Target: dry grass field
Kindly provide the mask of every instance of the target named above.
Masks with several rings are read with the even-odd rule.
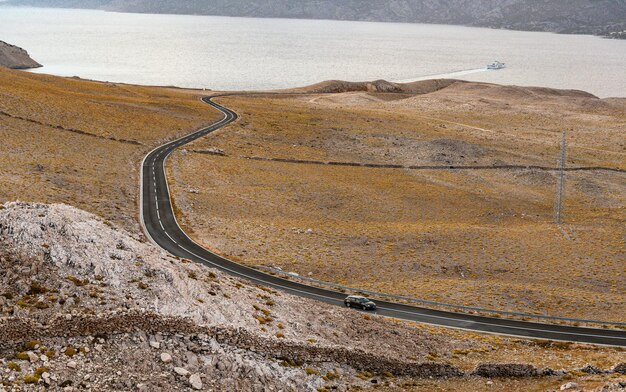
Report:
[[[454,82],[451,86],[424,95],[384,94],[364,92],[279,96],[225,97],[218,100],[242,115],[238,122],[187,147],[170,161],[169,172],[182,224],[200,243],[246,264],[274,266],[315,278],[369,289],[458,304],[553,315],[625,321],[626,305],[626,209],[626,173],[603,171],[567,172],[563,226],[553,224],[556,172],[536,169],[421,170],[356,167],[252,160],[248,157],[406,165],[460,166],[529,165],[556,167],[562,131],[568,132],[568,167],[595,166],[626,170],[626,99],[601,100],[581,92]],[[211,146],[225,150],[226,156],[204,154]]]
[[[0,67],[0,166],[0,203],[15,200],[70,204],[95,213],[124,228],[139,234],[138,214],[139,168],[143,156],[162,141],[184,134],[214,120],[218,114],[196,99],[193,92],[161,88],[153,88],[94,82],[13,71]]]
[[[560,228],[552,224],[555,172],[538,170],[431,170],[390,169],[251,160],[246,157],[432,166],[508,164],[554,166],[561,130],[568,129],[569,166],[589,165],[626,169],[626,100],[599,100],[576,93],[459,83],[425,95],[350,93],[288,96],[219,98],[221,102],[238,111],[242,120],[176,153],[168,163],[170,183],[181,222],[194,238],[219,252],[247,264],[276,266],[320,279],[435,300],[504,309],[624,321],[626,299],[625,254],[626,191],[623,173],[600,171],[567,173],[565,224]],[[138,235],[138,166],[146,153],[159,144],[217,120],[220,115],[198,100],[196,91],[111,84],[10,71],[0,68],[0,203],[13,200],[69,204],[94,213]],[[625,359],[624,349],[500,337],[390,320],[420,330],[437,341],[448,341],[454,350],[433,346],[426,360],[453,364],[467,371],[484,362],[523,363],[572,371],[562,376],[515,380],[474,378],[458,380],[395,380],[379,390],[510,390],[543,391],[573,380],[590,390],[622,376],[612,374],[588,375],[576,370],[590,363],[607,370]],[[372,334],[372,316],[363,315],[362,331]],[[211,147],[224,149],[226,157],[203,153]]]

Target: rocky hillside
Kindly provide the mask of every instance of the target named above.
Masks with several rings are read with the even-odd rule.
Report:
[[[42,67],[41,65],[32,59],[30,57],[26,50],[2,41],[0,41],[0,66],[15,69],[25,69]]]
[[[606,34],[624,30],[626,26],[626,0],[549,0],[545,1],[523,0],[396,0],[387,1],[367,0],[193,0],[183,2],[172,0],[137,0],[132,2],[119,0],[9,0],[13,4],[23,4],[41,6],[96,8],[130,12],[189,14],[322,19],[456,24],[510,29],[546,31],[565,33]]]
[[[538,344],[500,338],[480,338],[435,328],[405,324],[297,298],[222,275],[217,271],[169,256],[90,214],[65,205],[9,203],[0,206],[0,390],[77,390],[225,390],[260,391],[285,390],[312,391],[344,390],[378,385],[411,387],[415,379],[444,380],[454,390],[462,384],[495,385],[485,379],[511,376],[529,380],[540,378],[545,385],[559,385],[566,381],[590,378],[590,387],[621,377],[626,371],[621,351],[607,349],[600,353],[590,347],[561,345],[558,352],[549,353],[550,362],[562,367],[600,356],[604,364],[615,363],[605,372],[593,364],[577,369],[556,371],[519,362],[521,358],[537,358],[537,352],[548,358],[549,341]],[[514,364],[482,362],[498,358],[501,349]],[[509,383],[505,377],[497,385]]]
[[[89,387],[99,390],[170,390],[187,386],[195,389],[238,390],[285,390],[314,391],[325,386],[367,385],[376,373],[392,372],[398,375],[423,376],[459,376],[464,373],[453,366],[425,361],[432,350],[451,350],[455,342],[404,325],[391,328],[385,320],[364,319],[359,313],[347,314],[342,310],[295,298],[224,276],[218,272],[168,256],[88,213],[63,205],[8,203],[0,208],[0,385],[38,383],[57,388],[66,386]],[[473,343],[456,341],[462,349],[470,349]],[[366,368],[371,374],[355,377]]]

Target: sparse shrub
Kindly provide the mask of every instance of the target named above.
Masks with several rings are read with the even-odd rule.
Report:
[[[70,358],[76,355],[77,354],[77,350],[72,346],[68,346],[64,352],[65,355]]]
[[[29,295],[38,295],[47,293],[49,290],[45,286],[38,282],[34,281],[32,281],[29,290],[27,293]]]
[[[267,324],[272,322],[274,320],[270,317],[264,317],[259,315],[255,315],[254,318],[258,320],[261,325]]]
[[[22,370],[20,365],[14,362],[10,362],[7,364],[7,368],[12,371],[21,372],[21,370]]]
[[[276,332],[276,337],[279,338],[285,338],[285,337],[284,333],[280,332],[278,332],[277,334]]]
[[[31,360],[26,352],[21,352],[16,355],[16,357],[17,359],[26,361]]]
[[[31,306],[30,303],[23,299],[16,301],[16,304],[22,308],[29,308]]]
[[[282,366],[285,367],[299,367],[303,365],[304,363],[300,361],[298,361],[291,359],[284,359],[281,363]]]
[[[28,375],[24,376],[24,383],[27,384],[35,384],[39,382],[40,378],[40,376],[36,374],[32,374],[34,375]]]
[[[335,380],[339,378],[338,374],[337,374],[333,372],[329,372],[324,376],[322,378],[327,381],[331,381]],[[371,377],[372,376],[368,377],[371,378]],[[368,373],[367,371],[366,373]],[[370,372],[369,374],[371,374]]]
[[[42,301],[38,301],[35,305],[36,308],[41,310],[49,308],[49,305],[46,303]]]
[[[25,346],[24,346],[26,350],[33,350],[42,346],[42,342],[38,340],[32,340],[25,343]]]
[[[189,271],[188,274],[188,276],[190,279],[197,280],[197,275],[195,271]]]
[[[149,288],[149,285],[143,282],[139,282],[138,284],[138,288],[142,290],[145,290]]]
[[[373,377],[373,373],[367,371],[360,373],[355,376],[363,380],[367,380],[372,378]]]
[[[49,368],[45,367],[38,367],[35,372],[36,375],[40,376],[44,373],[47,372],[49,372]]]
[[[280,322],[277,326],[278,328],[282,330],[283,329],[286,327],[281,323]]]
[[[83,280],[80,279],[74,276],[68,276],[67,279],[68,280],[72,282],[75,286],[80,287],[87,285],[89,282],[87,279]]]
[[[310,338],[306,340],[308,341],[308,342],[312,344],[317,343],[317,340],[313,338]]]
[[[426,358],[427,360],[432,361],[436,361],[439,357],[439,355],[435,352],[429,352],[429,353]]]
[[[308,375],[318,375],[319,373],[320,372],[315,369],[310,367],[307,367],[305,370]]]

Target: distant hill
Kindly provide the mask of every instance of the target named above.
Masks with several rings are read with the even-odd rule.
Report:
[[[523,30],[605,35],[626,30],[626,0],[416,0],[191,0],[132,0],[8,0],[5,4],[48,7],[91,8],[128,12],[214,15],[347,20],[454,24]]]
[[[32,59],[25,50],[16,46],[7,43],[3,41],[0,41],[0,66],[15,69],[25,69],[42,67],[41,65]]]

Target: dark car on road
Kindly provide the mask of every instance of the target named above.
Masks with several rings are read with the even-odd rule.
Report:
[[[367,298],[362,296],[350,295],[344,299],[344,303],[346,307],[350,307],[359,308],[365,310],[376,310],[376,304]]]

